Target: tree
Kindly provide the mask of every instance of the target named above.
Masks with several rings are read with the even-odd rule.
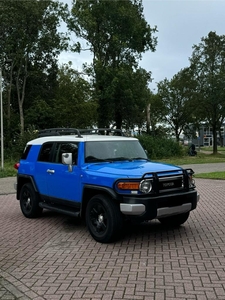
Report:
[[[213,135],[213,154],[217,153],[217,130],[220,130],[221,120],[224,120],[225,114],[225,88],[224,84],[225,80],[225,35],[220,36],[213,32],[209,32],[208,36],[202,38],[199,44],[193,46],[193,52],[190,60],[191,66],[196,82],[196,87],[195,91],[197,96],[196,107],[196,113],[200,115],[203,121],[205,121],[212,127]]]
[[[60,19],[66,16],[66,7],[57,1],[44,0],[22,1],[8,0],[6,1],[1,1],[0,8],[0,36],[1,40],[0,49],[1,56],[0,59],[1,63],[10,58],[11,60],[10,70],[9,89],[8,112],[7,118],[10,122],[10,111],[9,107],[12,103],[10,101],[12,86],[17,96],[17,102],[20,119],[20,132],[24,133],[24,103],[29,100],[26,98],[27,80],[35,73],[37,69],[42,69],[43,72],[47,72],[56,62],[61,49],[66,45],[66,39],[56,30],[60,23]]]
[[[118,107],[123,106],[122,102],[126,101],[131,95],[125,95],[125,91],[118,96],[119,86],[122,73],[128,78],[131,73],[131,69],[135,70],[137,67],[137,61],[141,58],[141,54],[148,50],[154,51],[156,44],[156,38],[152,36],[156,32],[156,28],[151,28],[144,19],[143,13],[142,0],[130,0],[120,1],[114,0],[110,1],[98,0],[85,1],[81,0],[73,0],[73,5],[71,15],[72,16],[68,22],[69,29],[73,31],[79,37],[86,40],[88,49],[93,53],[93,63],[92,65],[94,77],[94,84],[95,94],[99,104],[98,117],[98,125],[101,127],[109,126],[113,118],[119,128],[125,115],[118,113]],[[82,50],[80,44],[76,44],[75,49]],[[111,91],[114,90],[115,94]],[[129,84],[129,78],[127,84]]]
[[[71,63],[68,63],[61,66],[59,70],[58,77],[58,81],[59,85],[57,89],[56,96],[52,113],[57,121],[57,127],[68,127],[83,128],[90,127],[96,125],[97,119],[97,105],[96,101],[92,98],[92,90],[91,85],[88,81],[83,78],[81,74],[73,69]]]
[[[186,125],[192,122],[193,114],[193,109],[192,105],[193,97],[194,82],[192,78],[191,73],[189,68],[183,69],[175,75],[173,77],[170,81],[166,79],[158,83],[158,94],[161,99],[163,105],[163,109],[164,115],[162,119],[165,123],[169,124],[175,136],[177,141],[179,141],[180,135],[184,129]]]
[[[147,133],[148,133],[155,136],[157,135],[161,135],[165,136],[167,131],[163,129],[161,124],[162,124],[164,120],[164,116],[166,115],[165,110],[166,109],[163,104],[163,102],[161,98],[158,93],[156,94],[150,91],[148,102],[146,110],[147,118]]]

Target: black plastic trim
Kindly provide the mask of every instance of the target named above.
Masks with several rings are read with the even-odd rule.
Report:
[[[42,208],[46,209],[60,213],[61,213],[74,217],[80,217],[80,211],[73,211],[72,212],[71,207],[67,207],[58,205],[49,204],[44,202],[40,202],[39,205]]]
[[[39,192],[36,185],[34,180],[32,176],[31,175],[17,174],[17,199],[19,199],[20,190],[22,186],[21,185],[19,182],[20,181],[19,179],[21,178],[28,179],[32,184],[35,191],[36,192],[38,193]]]
[[[94,190],[103,191],[109,194],[110,194],[110,196],[114,199],[118,199],[118,195],[113,189],[106,187],[99,186],[95,185],[86,184],[85,186],[84,184],[84,189],[90,189]]]

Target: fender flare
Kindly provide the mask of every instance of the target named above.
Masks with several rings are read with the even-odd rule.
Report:
[[[36,184],[33,177],[29,175],[26,175],[21,174],[17,175],[17,189],[16,193],[18,201],[19,199],[20,192],[24,181],[25,182],[31,182],[32,185],[36,193],[38,193],[39,192],[37,188]]]

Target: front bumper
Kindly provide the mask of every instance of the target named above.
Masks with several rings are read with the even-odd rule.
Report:
[[[200,195],[195,190],[184,193],[166,195],[162,195],[155,197],[142,198],[132,197],[124,197],[124,201],[120,205],[120,210],[124,215],[139,217],[143,219],[150,220],[156,218],[160,218],[170,216],[187,212],[195,209],[200,198]]]

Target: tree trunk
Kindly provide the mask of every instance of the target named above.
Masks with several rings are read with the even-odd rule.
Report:
[[[146,122],[147,129],[147,133],[150,134],[150,128],[151,124],[150,115],[150,108],[151,104],[149,103],[146,108],[147,116],[146,115],[147,119],[147,124]]]
[[[223,137],[221,133],[221,130],[219,130],[219,135],[220,147],[223,147]]]
[[[213,133],[213,154],[217,154],[217,135],[216,126],[214,126],[212,127]]]
[[[28,57],[26,57],[25,61],[24,70],[24,74],[22,86],[22,91],[20,91],[20,76],[21,66],[19,69],[17,75],[16,80],[17,96],[19,109],[20,117],[20,123],[21,135],[25,134],[24,133],[24,118],[23,105],[25,97],[25,92],[27,77],[28,75],[27,71],[27,67]]]
[[[10,79],[8,92],[7,109],[7,131],[10,138],[11,136],[11,98],[12,84],[12,80],[13,66],[13,62],[12,62],[10,70]]]
[[[122,129],[122,117],[120,112],[116,110],[115,113],[115,118],[116,128],[118,129]]]

